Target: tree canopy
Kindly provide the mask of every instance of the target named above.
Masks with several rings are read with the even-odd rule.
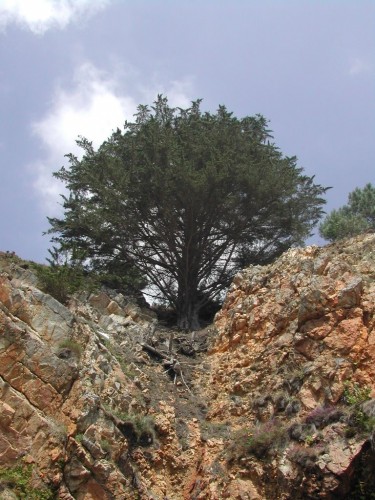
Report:
[[[63,197],[64,218],[48,218],[51,225],[49,232],[57,234],[52,238],[66,248],[78,249],[84,253],[87,264],[95,269],[111,269],[114,273],[126,275],[130,271],[139,273],[146,278],[150,290],[154,290],[156,298],[164,300],[176,310],[180,327],[193,329],[199,326],[199,312],[207,303],[220,296],[238,269],[249,264],[261,264],[269,262],[291,246],[302,243],[321,216],[326,188],[314,183],[314,177],[305,176],[295,157],[284,156],[274,143],[265,118],[260,115],[238,119],[220,105],[216,113],[202,112],[199,99],[186,109],[169,107],[166,97],[160,95],[152,107],[140,105],[133,122],[125,122],[124,131],[118,129],[96,151],[87,139],[77,141],[83,152],[82,160],[71,154],[67,155],[70,165],[53,174],[64,182],[69,194]]]
[[[320,235],[327,240],[334,241],[345,237],[349,237],[357,235],[367,230],[371,229],[375,230],[375,187],[369,182],[363,189],[357,188],[349,194],[347,205],[333,211],[324,219],[319,228]]]

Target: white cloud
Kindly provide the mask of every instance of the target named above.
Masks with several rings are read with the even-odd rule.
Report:
[[[349,72],[349,74],[353,76],[365,73],[371,72],[372,70],[372,65],[367,61],[363,59],[359,58],[353,58],[350,63]]]
[[[81,152],[75,142],[78,136],[83,136],[93,142],[94,147],[98,147],[101,143],[111,135],[112,131],[122,127],[126,119],[131,121],[139,103],[149,103],[153,101],[158,93],[166,94],[172,106],[186,107],[190,101],[188,94],[190,87],[189,81],[174,81],[169,84],[158,86],[154,83],[151,88],[132,84],[139,89],[133,92],[128,90],[126,94],[120,90],[118,79],[99,70],[90,63],[84,63],[77,69],[72,90],[66,90],[60,87],[56,91],[49,112],[38,121],[32,124],[32,132],[41,142],[43,153],[43,157],[30,165],[35,179],[34,186],[43,208],[47,210],[49,215],[55,215],[60,209],[58,204],[59,195],[62,191],[62,184],[52,177],[52,172],[59,170],[62,165],[67,165],[67,159],[63,156],[69,152],[79,156]]]
[[[108,5],[110,0],[9,0],[0,0],[0,27],[5,28],[8,24],[15,23],[29,29],[36,34],[43,35],[49,28],[65,28],[70,22],[94,13],[102,9]]]

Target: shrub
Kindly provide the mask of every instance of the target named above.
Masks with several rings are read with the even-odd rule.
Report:
[[[230,438],[230,441],[225,451],[226,457],[228,462],[232,462],[232,461],[241,459],[242,457],[246,457],[248,454],[248,449],[247,444],[250,437],[250,433],[249,429],[241,429],[234,431]]]
[[[306,376],[306,374],[303,368],[299,367],[300,368],[296,368],[289,373],[286,375],[288,375],[283,384],[287,391],[291,393],[291,394],[295,394],[299,391],[303,384]]]
[[[59,344],[59,349],[66,349],[70,351],[75,355],[76,355],[78,359],[81,357],[82,353],[82,349],[81,345],[74,341],[69,339],[66,339]]]
[[[369,404],[371,388],[366,386],[361,387],[359,384],[346,382],[343,397],[344,402],[352,408],[348,418],[348,424],[349,426],[345,434],[347,438],[353,437],[358,432],[371,433],[375,427],[375,418],[373,414],[372,405]]]
[[[79,290],[90,289],[90,281],[82,270],[70,267],[67,263],[60,266],[56,265],[46,266],[37,266],[37,276],[41,290],[50,295],[63,304],[67,304],[70,297]]]
[[[121,421],[116,424],[118,428],[129,441],[132,446],[149,446],[155,441],[155,425],[153,416],[131,415],[119,412],[109,408],[103,408]]]
[[[11,467],[0,467],[0,490],[6,488],[11,489],[18,499],[32,500],[52,500],[54,496],[53,492],[46,488],[34,488],[31,486],[32,466],[23,463],[19,463]]]
[[[236,432],[232,438],[232,442],[228,448],[227,452],[228,460],[239,459],[247,455],[253,455],[259,459],[264,458],[270,454],[271,450],[282,446],[288,441],[288,436],[284,426],[275,420],[271,420],[265,423],[260,424],[249,430],[242,429]]]
[[[258,458],[262,458],[266,456],[271,450],[273,448],[278,445],[278,442],[283,439],[284,435],[284,429],[275,425],[272,421],[271,421],[254,429],[248,441],[248,452]]]
[[[262,458],[268,454],[272,448],[276,448],[284,442],[286,437],[285,428],[275,421],[270,421],[258,426],[252,432],[248,441],[248,452],[254,455],[258,458]]]
[[[53,247],[53,249],[48,251],[51,257],[47,259],[49,266],[37,264],[34,266],[38,279],[41,290],[50,295],[63,304],[67,303],[72,294],[80,290],[92,291],[98,288],[99,284],[98,276],[94,273],[88,273],[83,266],[83,256],[76,256],[74,250],[71,255],[64,250]]]
[[[277,412],[284,412],[287,407],[291,399],[289,395],[285,392],[278,392],[273,398],[274,407]]]
[[[298,399],[294,398],[291,398],[291,399],[286,407],[285,412],[285,413],[287,416],[291,416],[296,414],[300,411],[301,405]]]
[[[308,444],[312,444],[315,440],[316,430],[315,424],[311,423],[303,423],[295,422],[288,428],[287,432],[290,439]]]
[[[290,438],[296,441],[303,441],[303,427],[301,423],[295,422],[288,428],[288,434]]]
[[[359,405],[370,399],[371,388],[367,386],[361,387],[359,384],[346,381],[345,384],[343,398],[345,403],[351,406]]]
[[[152,416],[135,416],[132,420],[134,423],[138,439],[138,444],[142,446],[147,446],[153,443],[154,439],[155,439],[154,420]]]
[[[331,423],[339,421],[344,415],[344,411],[333,406],[318,406],[313,410],[306,416],[305,421],[308,424],[312,424],[319,428],[323,428]]]
[[[252,403],[252,407],[255,409],[265,407],[272,399],[270,395],[262,395],[253,399]]]
[[[215,438],[227,437],[229,432],[229,424],[226,422],[222,422],[218,423],[216,422],[202,421],[201,424],[201,436],[203,440]]]
[[[110,444],[107,440],[103,439],[101,440],[100,441],[100,446],[103,451],[109,453],[111,449],[111,445]]]
[[[313,470],[316,466],[316,462],[320,454],[324,453],[324,448],[320,446],[308,447],[301,445],[294,445],[288,452],[288,459],[297,464],[303,468],[307,470]]]
[[[375,426],[375,417],[370,417],[364,412],[362,408],[355,408],[350,414],[348,420],[349,428],[346,433],[346,437],[350,437],[357,432],[361,432],[370,433],[374,430]],[[349,430],[352,429],[352,432]]]

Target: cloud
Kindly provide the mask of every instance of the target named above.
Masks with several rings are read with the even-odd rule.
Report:
[[[351,60],[351,61],[349,69],[349,74],[353,76],[365,73],[371,72],[372,70],[372,65],[367,61],[363,59],[359,58],[355,58]]]
[[[108,5],[110,0],[11,0],[1,0],[0,7],[0,28],[4,29],[9,24],[14,23],[30,29],[35,34],[42,35],[48,30],[52,28],[65,28],[70,22],[75,21],[79,18],[95,13],[104,8]]]
[[[143,86],[134,81],[126,93],[121,89],[118,78],[122,71],[116,73],[116,69],[110,76],[90,63],[85,62],[76,71],[71,89],[57,88],[50,108],[46,115],[32,125],[32,131],[34,135],[40,142],[43,153],[42,157],[29,166],[35,179],[33,186],[43,207],[51,216],[57,214],[60,210],[58,203],[63,185],[52,177],[52,172],[59,170],[62,165],[67,165],[67,159],[63,156],[68,153],[73,153],[79,157],[81,152],[75,142],[78,136],[83,136],[93,142],[94,147],[98,147],[117,127],[121,128],[126,120],[131,121],[139,103],[151,103],[158,93],[168,95],[169,103],[173,106],[186,107],[190,102],[189,94],[191,85],[189,80],[173,81],[163,85],[154,82],[151,86]]]

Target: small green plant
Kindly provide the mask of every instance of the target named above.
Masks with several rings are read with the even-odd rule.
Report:
[[[84,434],[80,433],[75,436],[74,435],[74,439],[78,442],[81,443],[84,437]]]
[[[353,406],[361,404],[370,399],[371,388],[367,386],[362,387],[357,383],[351,383],[347,380],[344,385],[344,392],[343,396],[344,402],[350,406]]]
[[[155,437],[154,422],[153,418],[150,416],[128,415],[121,423],[117,425],[118,428],[129,441],[132,446],[143,446],[145,447],[151,445],[154,441]]]
[[[155,422],[153,416],[142,416],[138,415],[136,416],[132,416],[132,420],[138,433],[139,441],[143,441],[147,443],[147,436],[152,437],[151,443],[155,436],[154,426]]]
[[[52,500],[55,496],[53,492],[47,488],[34,488],[30,485],[32,474],[32,465],[27,465],[21,462],[11,467],[0,467],[0,490],[6,488],[10,489],[16,495],[18,499],[33,500]]]
[[[228,448],[227,455],[229,461],[236,460],[249,455],[253,455],[259,459],[265,458],[271,454],[271,451],[281,447],[285,445],[289,438],[285,427],[275,420],[270,420],[270,421],[257,425],[249,430],[242,429],[235,432],[232,438],[232,442]]]
[[[102,403],[102,406],[105,411],[105,412],[109,413],[114,416],[120,419],[121,420],[125,420],[128,418],[128,414],[125,412],[121,411],[117,409],[111,408],[113,407],[106,403]]]
[[[109,442],[107,440],[103,439],[99,442],[101,449],[105,452],[110,452],[111,448],[111,446]]]
[[[121,412],[112,408],[107,405],[103,405],[104,410],[122,421],[116,424],[118,428],[129,441],[131,445],[148,446],[153,443],[155,436],[155,425],[154,418],[149,415],[144,416],[142,415],[134,415]]]
[[[352,408],[348,420],[348,427],[345,434],[347,438],[353,437],[356,433],[361,432],[367,433],[372,432],[375,426],[375,417],[372,415],[368,415],[364,410],[364,403],[370,399],[371,388],[365,386],[361,387],[358,383],[351,384],[346,381],[343,397],[344,402]]]
[[[305,442],[307,446],[312,446],[315,441],[315,437],[312,435],[307,435],[304,439]]]
[[[285,428],[278,422],[272,420],[254,428],[252,431],[247,444],[249,453],[254,454],[257,458],[261,458],[269,454],[270,450],[281,446],[286,440],[286,436],[287,436]]]
[[[82,353],[82,349],[81,345],[74,341],[70,339],[66,339],[59,344],[59,349],[67,349],[77,356],[78,360],[81,357]]]

